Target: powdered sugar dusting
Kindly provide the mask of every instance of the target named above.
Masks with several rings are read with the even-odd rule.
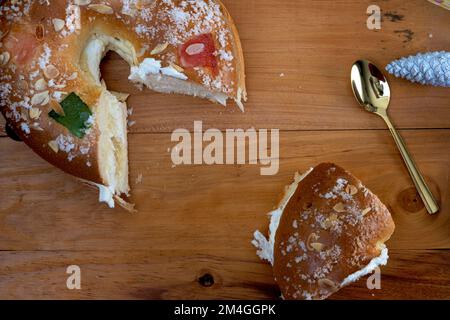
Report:
[[[67,36],[81,29],[81,11],[79,5],[69,4],[66,9],[65,27],[67,28],[62,32],[62,36]]]
[[[60,102],[72,91],[77,93],[78,84],[85,75],[78,72],[77,66],[65,62],[70,51],[73,47],[81,30],[96,25],[99,19],[105,20],[105,16],[89,9],[87,5],[81,1],[68,0],[60,7],[61,2],[51,10],[57,0],[11,0],[2,2],[0,9],[0,17],[3,27],[23,23],[24,19],[43,26],[43,38],[36,42],[35,53],[26,66],[19,66],[15,63],[13,53],[10,60],[14,62],[2,67],[0,73],[0,106],[7,107],[4,113],[7,118],[14,121],[24,134],[32,136],[36,132],[58,124],[48,119],[48,111],[54,102]],[[195,77],[195,82],[201,82],[205,88],[211,91],[222,91],[224,98],[220,101],[226,101],[226,96],[234,92],[235,82],[231,81],[229,72],[233,70],[234,56],[230,45],[234,40],[220,4],[214,0],[122,0],[121,4],[107,0],[94,3],[112,7],[115,14],[106,16],[129,27],[133,37],[139,38],[144,45],[134,48],[139,62],[152,57],[150,53],[157,44],[169,43],[170,48],[157,57],[163,62],[159,69],[159,74],[185,80]],[[191,38],[205,33],[211,33],[214,39],[216,50],[215,54],[219,65],[217,75],[206,68],[197,68],[184,72],[180,65],[177,49]],[[92,137],[70,141],[68,137],[53,136],[49,142],[58,141],[59,152],[65,152],[69,161],[80,155],[87,155]],[[5,34],[1,28],[0,55],[6,46],[2,43]],[[36,105],[30,102],[37,101],[36,94],[42,104]],[[13,37],[15,30],[8,34]],[[49,69],[53,71],[50,77]],[[23,40],[29,42],[27,38]]]

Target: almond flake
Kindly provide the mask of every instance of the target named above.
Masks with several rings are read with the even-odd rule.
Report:
[[[350,184],[348,185],[347,186],[345,190],[346,192],[347,193],[353,196],[354,195],[358,193],[358,191],[357,187],[354,186]]]
[[[55,100],[51,100],[50,103],[50,107],[56,112],[62,116],[66,115],[65,114],[65,113],[61,105]]]
[[[157,45],[151,52],[151,55],[155,55],[163,53],[167,48],[168,47],[168,43],[166,42],[167,43]]]
[[[61,19],[56,18],[55,17],[52,21],[54,28],[54,29],[56,32],[60,32],[64,27],[65,25],[65,21]]]
[[[364,216],[369,213],[369,212],[373,209],[369,207],[365,209],[362,211],[362,216]]]
[[[28,82],[25,80],[21,80],[17,83],[19,84],[17,85],[19,89],[24,90],[28,90],[29,88]]]
[[[88,5],[93,1],[90,0],[74,0],[74,4],[77,5],[81,6]]]
[[[49,142],[48,141],[48,146],[56,153],[58,153],[59,149],[58,143],[54,140],[53,140]]]
[[[36,108],[35,109],[34,107],[29,110],[29,115],[31,119],[38,119],[40,117],[41,113],[42,113],[40,109]]]
[[[102,4],[90,4],[88,7],[88,9],[95,11],[101,14],[113,14],[114,12],[114,11],[110,6]]]
[[[37,91],[42,91],[46,89],[47,87],[47,81],[46,83],[45,79],[42,78],[36,81],[34,86]]]
[[[37,122],[34,122],[32,125],[33,129],[36,130],[41,131],[45,131],[39,126],[41,125]]]
[[[135,7],[139,10],[143,10],[145,7],[146,6],[151,4],[154,0],[136,0]]]
[[[341,213],[345,212],[346,211],[345,209],[345,205],[342,203],[337,203],[333,208],[336,212]]]
[[[184,71],[184,69],[176,64],[174,63],[170,63],[170,66],[177,71],[181,73],[185,72]]]
[[[10,59],[10,55],[9,52],[6,51],[1,54],[0,55],[0,65],[3,66],[7,65]]]
[[[61,84],[53,85],[53,88],[58,89],[64,89],[66,86],[67,85],[63,83]]]
[[[314,242],[310,244],[311,248],[313,248],[315,251],[320,252],[323,250],[324,246],[322,243],[316,242]]]
[[[50,101],[50,96],[47,96],[41,104],[42,106],[47,105]]]
[[[46,67],[44,71],[44,75],[49,79],[54,79],[59,76],[60,72],[59,71],[55,66],[51,65],[50,65]]]
[[[191,56],[199,54],[203,52],[205,48],[205,45],[202,43],[196,43],[192,44],[186,48],[186,53]]]
[[[48,103],[49,101],[49,91],[43,91],[45,92],[41,92],[34,95],[31,100],[31,104],[35,106],[38,105],[44,105]]]
[[[308,238],[307,241],[307,248],[312,251],[315,250],[311,245],[313,243],[317,241],[320,237],[315,233],[311,233]]]
[[[329,279],[325,278],[324,279],[320,279],[318,280],[318,284],[321,288],[330,290],[335,291],[339,290],[335,282]]]

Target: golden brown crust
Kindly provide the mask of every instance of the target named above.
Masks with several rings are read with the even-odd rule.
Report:
[[[217,1],[220,3],[223,11],[227,20],[233,35],[233,38],[235,45],[233,49],[233,54],[236,58],[236,69],[241,71],[236,73],[237,77],[237,85],[236,98],[238,103],[242,101],[247,101],[247,94],[245,77],[245,61],[243,52],[242,45],[238,31],[233,19],[226,8],[220,0]]]
[[[276,233],[274,252],[274,275],[285,299],[323,299],[340,289],[345,278],[367,266],[372,259],[380,256],[383,243],[388,240],[394,231],[395,225],[388,210],[377,197],[361,184],[361,182],[343,169],[333,164],[320,164],[305,178],[300,182],[297,189],[285,209]]]
[[[97,145],[99,132],[95,125],[82,140],[77,138],[47,115],[69,93],[74,92],[95,112],[102,90],[101,85],[87,72],[82,58],[87,42],[98,34],[126,40],[137,54],[132,64],[137,65],[146,58],[154,58],[161,61],[163,66],[180,65],[178,54],[179,47],[194,36],[208,32],[212,34],[217,51],[218,71],[217,75],[209,68],[187,68],[182,71],[189,80],[211,90],[223,93],[232,98],[238,99],[239,92],[245,92],[243,55],[238,35],[230,16],[221,2],[214,0],[200,0],[188,5],[183,0],[108,0],[104,1],[48,0],[9,0],[3,2],[0,8],[0,56],[0,105],[2,113],[25,143],[46,160],[65,171],[82,179],[102,184],[98,168]],[[168,45],[160,52],[154,48]]]

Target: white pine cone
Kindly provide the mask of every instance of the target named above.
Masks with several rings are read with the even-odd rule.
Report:
[[[450,52],[442,51],[440,52],[420,53],[414,56],[406,57],[391,62],[386,68],[388,72],[398,77],[423,84],[427,84],[435,86],[450,87]]]

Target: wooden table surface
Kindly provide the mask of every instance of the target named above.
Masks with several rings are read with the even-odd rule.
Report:
[[[132,93],[129,104],[135,110],[132,119],[137,123],[129,130],[132,195],[140,213],[132,215],[120,209],[110,210],[97,202],[97,194],[40,159],[25,146],[6,137],[0,139],[0,298],[48,298],[217,299],[276,299],[279,293],[271,274],[271,268],[258,259],[250,242],[254,229],[267,230],[268,222],[266,215],[274,206],[284,186],[290,182],[295,171],[302,171],[323,161],[331,161],[343,166],[358,177],[388,205],[398,228],[388,244],[391,256],[388,266],[382,269],[382,290],[368,291],[365,279],[340,291],[333,299],[450,299],[450,89],[423,86],[390,77],[393,95],[391,114],[442,207],[440,214],[430,217],[424,209],[392,140],[382,121],[357,107],[349,85],[349,72],[352,62],[359,58],[369,58],[382,67],[394,59],[419,52],[450,49],[450,12],[422,0],[408,1],[376,1],[224,0],[235,20],[242,38],[247,66],[249,101],[244,115],[234,106],[223,108],[195,98],[157,94],[148,90],[140,91],[126,81],[128,66],[114,55],[108,55],[103,65],[103,75],[111,89]],[[280,172],[274,176],[260,176],[259,165],[195,166],[173,166],[168,149],[175,146],[169,137],[175,128],[193,129],[194,120],[202,120],[205,128],[280,129]],[[371,31],[366,28],[366,8],[377,2],[383,11],[382,30]],[[82,290],[66,289],[66,268],[70,265],[80,265]]]

